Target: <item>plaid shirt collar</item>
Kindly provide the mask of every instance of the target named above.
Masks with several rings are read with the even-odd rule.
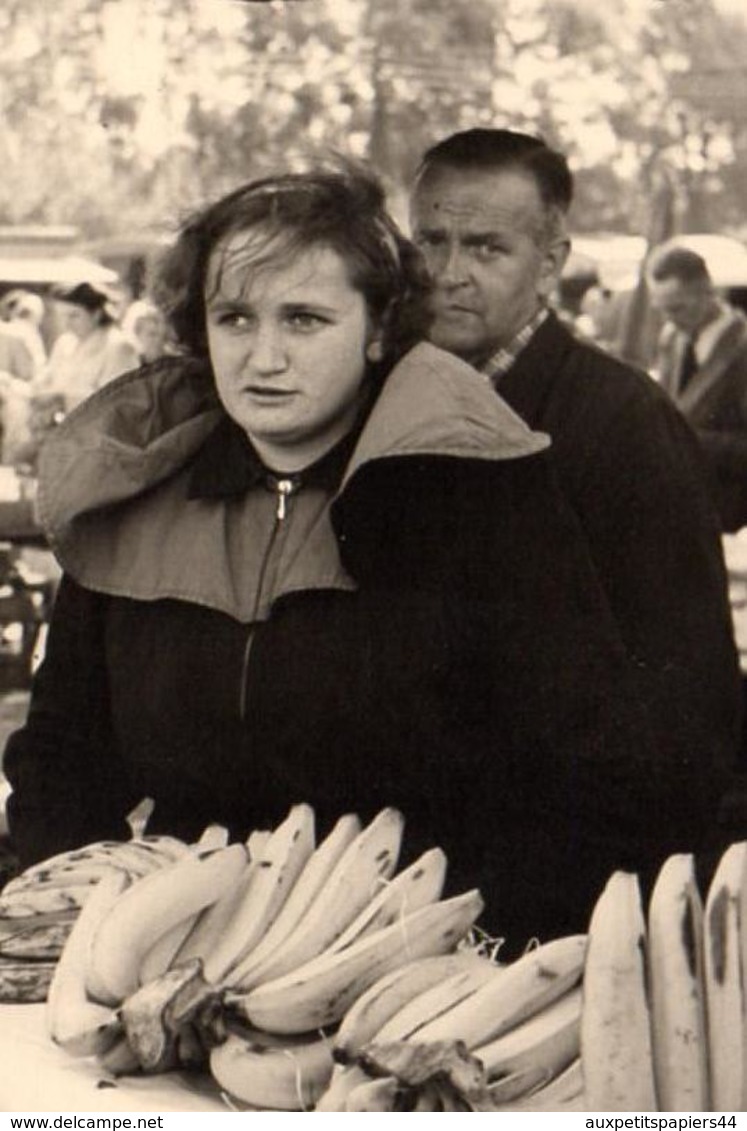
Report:
[[[519,355],[525,348],[548,315],[547,307],[542,307],[516,335],[507,346],[502,347],[493,353],[479,368],[481,372],[490,378],[493,382],[508,372],[515,362]]]

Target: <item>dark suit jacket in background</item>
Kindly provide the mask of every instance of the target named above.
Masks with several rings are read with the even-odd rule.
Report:
[[[740,721],[739,681],[718,525],[709,495],[702,456],[692,431],[660,387],[650,378],[576,338],[551,314],[513,365],[496,383],[498,391],[531,427],[551,434],[556,468],[563,488],[585,531],[591,556],[625,641],[639,668],[639,694],[645,698],[658,724],[658,738],[673,759],[690,763],[704,743],[726,765],[735,763]]]
[[[679,378],[682,357],[687,343],[687,336],[670,325],[662,332],[657,360],[657,367],[661,384],[695,431],[704,449],[712,478],[714,495],[724,531],[735,531],[747,524],[747,317],[735,309],[728,324],[715,342],[710,352],[684,390],[680,388]]]

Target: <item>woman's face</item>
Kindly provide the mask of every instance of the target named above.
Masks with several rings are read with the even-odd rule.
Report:
[[[209,351],[220,400],[230,416],[246,431],[265,463],[278,470],[299,470],[324,454],[351,429],[363,400],[367,357],[376,353],[378,337],[371,325],[364,296],[351,285],[345,262],[337,252],[322,246],[300,252],[289,260],[252,266],[252,244],[258,233],[235,233],[215,250],[209,264],[205,300]]]
[[[89,310],[75,303],[62,302],[58,303],[64,329],[74,334],[78,339],[85,340],[99,324],[99,312]]]

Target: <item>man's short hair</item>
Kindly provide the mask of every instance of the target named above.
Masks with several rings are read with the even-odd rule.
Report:
[[[453,134],[427,149],[416,172],[415,186],[434,168],[446,166],[459,170],[489,172],[508,169],[520,170],[533,177],[547,212],[568,213],[573,197],[573,178],[564,155],[548,146],[541,137],[505,129],[491,128],[475,128]]]
[[[661,282],[673,278],[685,283],[701,283],[710,281],[710,275],[706,262],[703,257],[696,252],[686,247],[666,244],[653,251],[648,270],[649,277],[654,281]]]

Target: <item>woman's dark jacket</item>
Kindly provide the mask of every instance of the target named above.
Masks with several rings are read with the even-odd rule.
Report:
[[[12,837],[24,863],[96,838],[126,836],[125,813],[145,795],[155,798],[153,828],[192,838],[209,822],[224,822],[236,836],[278,823],[292,803],[304,800],[316,809],[320,834],[345,810],[368,817],[387,804],[406,815],[407,856],[437,843],[449,854],[451,890],[480,885],[487,903],[484,926],[521,947],[528,938],[585,929],[591,906],[612,868],[638,870],[644,879],[667,852],[694,848],[721,786],[709,749],[672,747],[647,713],[636,666],[629,660],[576,524],[556,487],[546,438],[527,429],[471,368],[431,346],[418,346],[390,375],[346,463],[331,509],[325,502],[340,454],[321,462],[286,501],[286,518],[278,519],[278,496],[247,444],[216,403],[209,375],[196,363],[170,359],[120,379],[73,413],[46,447],[39,509],[65,571],[27,725],[9,741],[5,767],[13,788],[9,810]]]

